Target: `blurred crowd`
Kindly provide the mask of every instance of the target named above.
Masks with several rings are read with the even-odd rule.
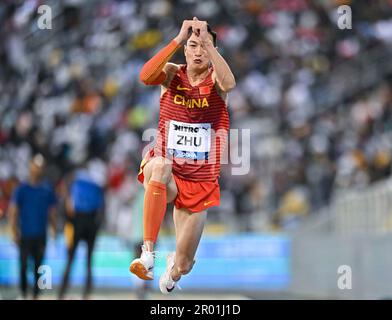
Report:
[[[207,21],[218,34],[218,48],[229,64],[236,78],[237,86],[229,95],[229,106],[232,128],[251,129],[250,153],[251,165],[249,175],[231,175],[231,165],[223,165],[221,178],[222,206],[211,210],[212,219],[229,216],[238,230],[251,231],[293,227],[303,217],[328,204],[334,193],[342,188],[363,187],[390,175],[392,146],[388,134],[392,128],[392,92],[391,77],[380,78],[371,88],[359,89],[327,109],[322,108],[322,100],[315,98],[315,88],[332,74],[337,66],[354,61],[369,50],[389,48],[392,42],[392,1],[370,0],[365,1],[255,0],[224,0],[220,1],[172,0],[42,1],[38,0],[6,1],[0,3],[0,142],[0,217],[5,216],[9,198],[15,185],[27,177],[29,160],[34,153],[41,152],[48,160],[47,176],[61,197],[74,170],[89,163],[106,181],[106,230],[116,233],[123,233],[133,201],[139,197],[139,188],[136,179],[143,148],[151,141],[141,138],[148,128],[156,128],[159,110],[159,88],[145,86],[139,82],[138,73],[143,64],[160,48],[176,36],[183,20],[194,16]],[[352,29],[342,30],[337,27],[337,5],[351,5],[353,18]],[[42,3],[52,7],[52,29],[39,29],[37,9]],[[181,51],[172,58],[177,63],[185,62]],[[343,74],[344,82],[350,82],[351,74]],[[327,94],[338,95],[339,90]]]

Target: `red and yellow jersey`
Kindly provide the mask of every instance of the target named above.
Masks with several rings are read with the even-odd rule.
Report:
[[[186,73],[186,65],[182,65],[179,69],[171,82],[169,87],[160,99],[160,113],[158,125],[158,132],[154,152],[154,156],[162,156],[173,160],[173,173],[183,179],[194,181],[214,181],[219,175],[222,155],[227,143],[229,124],[229,116],[226,104],[217,91],[212,80],[212,68],[204,81],[196,86],[191,86]]]

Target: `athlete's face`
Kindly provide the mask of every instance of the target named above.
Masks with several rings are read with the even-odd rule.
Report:
[[[193,33],[188,40],[184,50],[186,59],[187,65],[193,68],[202,70],[207,69],[210,61],[208,57],[207,52],[201,43],[200,38]],[[210,34],[211,39],[212,41],[212,37]]]

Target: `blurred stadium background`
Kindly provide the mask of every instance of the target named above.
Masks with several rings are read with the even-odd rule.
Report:
[[[12,192],[17,184],[28,176],[28,161],[35,152],[42,152],[50,162],[46,175],[59,196],[58,236],[48,242],[44,263],[52,268],[54,289],[45,292],[43,298],[54,298],[65,264],[63,197],[69,176],[80,166],[89,163],[95,172],[103,173],[106,178],[106,197],[105,220],[94,253],[94,299],[137,299],[140,284],[128,271],[134,245],[140,238],[142,189],[135,180],[144,145],[141,136],[146,128],[155,128],[159,109],[159,88],[143,86],[138,80],[139,69],[148,58],[176,35],[183,20],[196,16],[209,22],[218,35],[218,47],[236,75],[237,87],[230,95],[229,106],[232,128],[249,128],[251,132],[251,169],[248,175],[232,176],[230,164],[223,166],[221,179],[222,205],[209,211],[209,220],[197,254],[197,262],[192,273],[181,280],[182,290],[170,299],[387,299],[392,296],[392,183],[391,176],[392,140],[392,0],[345,1],[331,0],[226,0],[218,1],[174,0],[18,1],[4,0],[0,7],[0,298],[13,299],[17,297],[18,270],[17,247],[11,242],[7,209]],[[164,270],[164,254],[174,247],[172,216],[169,207],[158,245],[157,276]],[[82,244],[78,251],[72,274],[70,297],[79,298],[78,290],[84,278],[85,248]],[[353,23],[351,31],[337,28],[337,7],[345,3],[352,8]],[[52,7],[52,30],[39,30],[37,9],[42,3]],[[352,290],[340,290],[337,285],[341,264],[352,267]],[[162,299],[155,279],[147,298]],[[177,53],[173,61],[182,62],[182,53]]]

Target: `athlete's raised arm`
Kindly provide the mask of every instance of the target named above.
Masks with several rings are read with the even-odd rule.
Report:
[[[214,68],[214,71],[212,75],[213,79],[216,83],[221,91],[228,92],[234,88],[236,84],[234,76],[230,68],[224,58],[219,53],[214,45],[208,32],[208,26],[206,21],[199,21],[196,17],[192,19],[194,23],[193,28],[194,32],[199,36],[203,46],[207,53],[212,64]]]
[[[155,54],[150,60],[145,63],[140,72],[140,79],[144,84],[149,85],[158,85],[167,83],[169,78],[177,71],[178,67],[177,65],[172,63],[168,63],[168,62],[177,50],[185,43],[192,32],[192,26],[194,22],[193,20],[184,20],[181,28],[179,33],[170,43]]]

